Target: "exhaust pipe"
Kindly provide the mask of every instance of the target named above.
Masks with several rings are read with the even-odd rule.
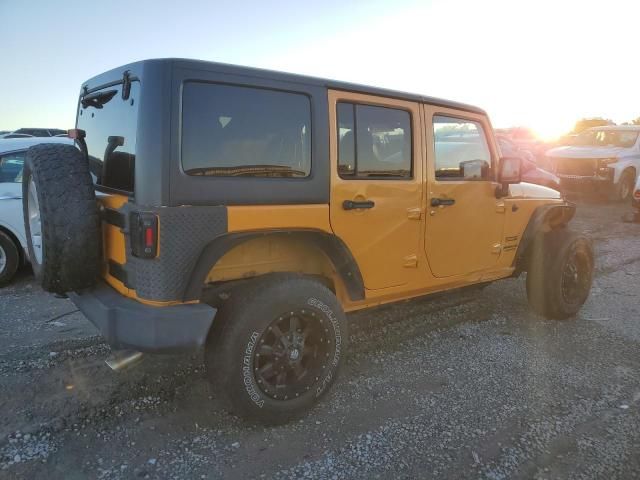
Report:
[[[114,352],[110,357],[105,360],[105,362],[111,369],[115,371],[119,371],[129,367],[140,361],[144,353],[140,352],[131,350],[125,350],[123,351]]]

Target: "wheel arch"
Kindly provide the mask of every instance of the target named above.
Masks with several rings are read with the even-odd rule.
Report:
[[[524,271],[527,271],[533,241],[538,234],[566,227],[575,214],[576,208],[575,204],[566,201],[559,204],[544,205],[537,208],[531,216],[519,243],[515,257],[513,266],[515,267],[514,276],[517,276]]]
[[[265,230],[231,233],[220,236],[208,243],[202,251],[192,272],[184,294],[184,302],[200,299],[209,274],[225,255],[234,249],[251,241],[263,238],[292,240],[300,242],[323,253],[335,270],[340,281],[350,299],[354,301],[365,299],[364,284],[361,272],[353,256],[346,245],[339,237],[320,230],[304,229],[285,229],[281,230]]]
[[[632,173],[634,177],[634,184],[637,179],[638,169],[636,162],[627,162],[620,166],[615,172],[613,180],[614,184],[618,184],[621,180],[624,175],[628,172]]]
[[[631,165],[630,165],[623,170],[621,176],[625,174],[628,170],[629,171],[633,174],[633,182],[635,186],[637,179],[638,171],[637,167],[633,164]]]
[[[17,233],[16,233],[4,225],[0,224],[0,231],[9,237],[13,242],[18,250],[20,266],[21,265],[25,264],[28,259],[24,248],[22,243],[19,238]]]

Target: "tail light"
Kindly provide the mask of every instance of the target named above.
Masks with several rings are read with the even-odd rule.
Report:
[[[158,249],[158,217],[152,213],[136,212],[131,214],[130,222],[131,236],[131,249],[134,256],[141,258],[156,258]]]

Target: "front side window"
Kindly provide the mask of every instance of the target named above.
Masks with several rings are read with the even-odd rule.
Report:
[[[22,183],[22,174],[25,155],[24,151],[18,152],[7,154],[0,156],[0,183]]]
[[[452,117],[442,116],[434,116],[433,124],[434,130],[435,164],[436,180],[488,180],[492,179],[491,166],[491,156],[483,127],[479,122]]]
[[[411,168],[412,162],[411,121],[410,114],[406,111],[393,108],[364,105],[340,102],[337,106],[338,128],[338,173],[343,178],[411,178],[412,172]]]
[[[182,120],[182,166],[187,175],[219,176],[283,177],[296,178],[309,176],[311,169],[311,108],[309,99],[306,95],[264,89],[194,82],[189,82],[184,85]]]

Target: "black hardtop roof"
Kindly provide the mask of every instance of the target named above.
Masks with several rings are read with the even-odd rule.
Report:
[[[161,64],[186,69],[198,70],[243,76],[249,76],[278,81],[311,85],[340,90],[383,96],[462,110],[486,115],[485,111],[475,106],[433,97],[387,89],[315,77],[250,67],[215,62],[182,58],[164,58],[143,60],[118,67],[89,79],[82,85],[91,90],[122,77],[124,71],[129,70],[133,76],[140,76],[146,64]]]

